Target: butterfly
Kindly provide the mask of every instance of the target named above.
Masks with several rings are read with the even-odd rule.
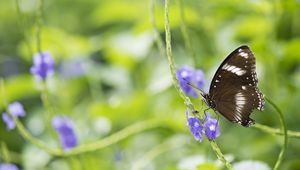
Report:
[[[257,86],[258,81],[256,71],[256,63],[255,58],[253,54],[248,46],[243,45],[239,47],[232,52],[228,56],[221,64],[217,70],[211,82],[209,93],[200,92],[206,104],[216,112],[222,115],[231,122],[238,123],[242,125],[247,127],[252,125],[256,122],[248,116],[256,109],[263,112],[264,106],[264,96],[260,91]]]

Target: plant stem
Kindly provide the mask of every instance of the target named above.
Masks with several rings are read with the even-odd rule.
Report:
[[[31,45],[28,40],[28,38],[27,38],[25,29],[28,29],[28,25],[25,23],[25,19],[21,11],[20,6],[20,0],[16,0],[15,5],[16,3],[16,10],[19,20],[19,25],[18,25],[20,32],[23,36],[25,44],[28,49],[30,57],[31,56],[33,56],[33,53]]]
[[[273,134],[276,135],[283,135],[285,134],[281,131],[279,130],[281,129],[272,128],[268,126],[263,125],[256,123],[256,124],[251,127],[253,127],[261,130],[267,133]],[[289,130],[287,130],[287,133],[288,137],[293,138],[300,138],[300,132]]]
[[[280,153],[276,162],[273,169],[276,170],[278,169],[280,165],[283,160],[285,152],[287,147],[288,141],[287,129],[283,114],[277,105],[273,102],[267,97],[265,97],[266,101],[272,105],[272,106],[276,111],[278,113],[281,126],[281,128],[283,132],[284,138],[283,145],[281,149]]]
[[[2,77],[0,80],[0,90],[2,101],[2,106],[3,108],[7,108],[8,104],[8,102],[6,98],[6,94],[5,89],[4,80]]]
[[[231,170],[232,168],[231,164],[226,160],[220,149],[215,141],[209,141],[211,145],[211,146],[216,154],[219,160],[225,165],[228,170]]]
[[[164,153],[181,147],[186,144],[186,141],[181,139],[179,139],[179,140],[173,137],[170,138],[172,139],[169,139],[159,144],[149,151],[144,154],[143,155],[139,160],[135,161],[133,166],[132,169],[133,170],[141,170],[146,169],[145,167],[154,159],[160,155]]]
[[[160,33],[156,24],[155,13],[155,0],[150,0],[150,18],[153,29],[156,42],[157,45],[161,56],[164,57],[166,53],[165,50],[164,44],[162,39],[160,35]]]
[[[10,162],[11,161],[11,157],[10,156],[9,151],[5,142],[1,141],[1,146],[0,150],[1,148],[0,152],[1,150],[0,154],[1,152],[0,159],[1,157],[4,161],[5,162]]]
[[[37,51],[41,54],[42,54],[42,50],[41,37],[42,28],[43,18],[42,19],[43,15],[43,8],[44,2],[43,0],[39,0],[39,4],[37,5],[39,5],[36,13],[36,35]]]
[[[111,145],[120,141],[130,136],[141,132],[147,130],[151,129],[156,128],[165,124],[163,120],[159,119],[153,119],[140,122],[136,123],[125,128],[109,136],[98,141],[93,142],[88,144],[83,144],[71,150],[63,152],[61,149],[58,149],[50,148],[47,144],[31,135],[17,118],[15,118],[15,123],[16,121],[17,128],[23,138],[54,156],[65,156],[63,157],[77,155],[98,150]]]
[[[194,107],[189,98],[190,97],[187,97],[181,89],[177,80],[176,75],[175,67],[173,59],[171,43],[171,36],[169,22],[169,16],[168,6],[169,0],[165,0],[165,32],[166,50],[167,57],[169,64],[169,70],[170,68],[173,84],[178,92],[181,98],[185,101],[185,105],[191,110],[194,110]]]
[[[179,5],[179,9],[181,22],[180,27],[183,37],[185,45],[186,50],[187,49],[191,56],[193,60],[194,66],[197,66],[197,59],[192,46],[191,41],[186,24],[185,18],[184,7],[183,0],[177,0]]]
[[[169,64],[169,69],[170,69],[173,82],[173,84],[178,92],[181,98],[185,101],[185,104],[190,110],[194,111],[194,106],[190,100],[184,93],[181,89],[177,80],[176,75],[175,69],[172,52],[171,41],[171,36],[169,22],[169,18],[168,14],[169,12],[168,8],[169,4],[169,0],[165,0],[165,21],[166,47],[166,51],[167,57]],[[213,149],[219,160],[220,159],[222,161],[229,170],[231,169],[231,167],[230,163],[226,160],[217,144],[213,141],[210,142]]]
[[[63,154],[63,152],[62,151],[58,149],[50,148],[47,144],[31,135],[29,131],[27,131],[23,125],[18,119],[19,118],[14,118],[16,123],[17,128],[22,137],[31,143],[35,145],[49,153],[49,154],[58,156]]]
[[[121,140],[126,138],[130,136],[131,135],[139,133],[146,130],[155,128],[161,126],[163,121],[159,119],[151,119],[153,120],[148,120],[133,124],[115,133],[108,137],[102,139],[98,141],[92,143],[86,144],[81,145],[65,153],[65,156],[75,155],[88,152],[95,151],[103,148],[118,142]]]
[[[43,104],[46,109],[46,117],[45,117],[46,119],[47,129],[50,135],[55,138],[58,139],[57,136],[52,127],[51,121],[53,116],[54,116],[54,110],[51,105],[49,97],[49,92],[48,90],[46,81],[43,81],[42,84],[43,89],[42,87],[41,99]]]

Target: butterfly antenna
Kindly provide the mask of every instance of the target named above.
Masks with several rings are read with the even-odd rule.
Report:
[[[205,93],[193,83],[189,81],[184,78],[182,79],[185,80],[188,85],[195,89],[196,89],[196,93],[200,96],[202,96],[204,98]]]

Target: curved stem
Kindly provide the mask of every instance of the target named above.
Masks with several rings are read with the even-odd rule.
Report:
[[[185,101],[185,105],[191,110],[193,111],[194,110],[194,106],[190,100],[184,93],[181,89],[180,87],[177,79],[176,76],[175,68],[173,59],[171,43],[171,36],[169,22],[169,18],[168,14],[169,14],[168,8],[169,4],[169,0],[165,0],[165,27],[166,49],[167,57],[169,64],[169,69],[170,69],[173,82],[173,84],[178,92],[181,98]],[[217,144],[213,141],[210,142],[213,149],[219,160],[220,159],[222,161],[229,170],[231,169],[231,167],[230,163],[226,160]]]
[[[15,0],[16,8],[17,16],[18,14],[19,25],[18,25],[20,32],[24,38],[25,45],[27,48],[30,56],[33,56],[33,53],[31,44],[30,44],[26,35],[26,33],[25,29],[28,29],[28,25],[26,23],[25,18],[22,13],[20,7],[20,0]]]
[[[146,130],[151,129],[158,127],[162,125],[162,120],[158,119],[151,119],[153,120],[148,120],[133,124],[113,134],[112,135],[95,142],[87,144],[81,145],[65,153],[65,156],[74,155],[89,152],[98,150],[118,142],[121,140],[126,138],[130,136],[131,135],[139,133]]]
[[[158,119],[153,119],[140,122],[136,123],[125,128],[109,136],[98,141],[93,142],[88,144],[83,144],[71,150],[64,152],[60,149],[51,148],[44,142],[38,139],[31,135],[17,118],[15,118],[15,123],[16,121],[17,128],[23,138],[35,145],[44,150],[50,154],[56,156],[71,156],[80,154],[88,152],[96,151],[103,148],[118,142],[130,136],[141,132],[147,130],[159,127],[165,125],[164,120]]]
[[[55,141],[59,141],[57,136],[53,128],[52,127],[52,123],[51,121],[55,113],[54,109],[51,104],[50,101],[49,96],[49,92],[48,90],[46,81],[42,81],[42,86],[43,86],[41,95],[41,99],[44,106],[46,110],[46,115],[45,117],[46,121],[46,125],[48,133],[54,138],[57,140]]]
[[[280,153],[276,162],[273,169],[276,170],[278,169],[280,165],[283,160],[284,156],[287,146],[288,140],[287,129],[283,114],[277,105],[271,101],[268,97],[265,97],[266,101],[271,104],[274,109],[275,109],[279,116],[281,127],[281,128],[283,132],[284,138],[283,145],[281,149]]]
[[[256,123],[256,125],[255,123],[252,127],[256,128],[264,132],[269,133],[275,135],[284,135],[284,134],[281,130],[276,128],[272,128],[268,126]],[[300,132],[289,130],[287,130],[287,133],[288,137],[293,138],[300,138]]]
[[[145,169],[146,165],[150,163],[153,159],[164,153],[181,147],[186,144],[186,141],[184,140],[177,140],[173,138],[172,138],[168,140],[167,140],[160,144],[156,146],[148,152],[145,153],[139,160],[135,161],[133,166],[132,169],[133,170],[141,170]]]
[[[3,108],[6,108],[8,106],[8,102],[6,98],[6,95],[4,83],[4,79],[2,77],[0,80],[0,91],[2,100],[2,104],[1,102]]]
[[[1,158],[5,161],[3,162],[10,162],[11,160],[10,154],[6,144],[5,142],[1,141],[0,154],[1,152],[0,157]]]
[[[215,141],[209,141],[211,145],[211,146],[216,154],[219,160],[225,165],[228,170],[231,170],[232,168],[231,164],[226,160],[224,155],[223,154]]]
[[[162,57],[165,56],[166,52],[165,54],[165,49],[162,38],[161,39],[160,34],[158,28],[156,24],[155,13],[155,0],[150,0],[150,18],[153,29],[156,42],[157,45],[159,50],[160,54]]]
[[[43,18],[43,10],[44,0],[40,0],[38,5],[39,5],[37,10],[36,17],[36,36],[37,46],[37,50],[40,54],[42,52],[41,37],[42,25],[43,21],[42,16]]]
[[[180,18],[181,20],[180,28],[184,39],[185,47],[187,49],[191,56],[193,60],[194,66],[197,66],[197,59],[192,46],[191,41],[186,24],[185,19],[184,7],[183,0],[177,0],[179,5]]]
[[[194,110],[194,107],[189,98],[190,97],[187,97],[181,89],[177,80],[176,75],[175,67],[173,59],[171,43],[171,36],[169,22],[169,17],[168,6],[169,0],[165,0],[165,34],[166,48],[166,52],[169,65],[169,70],[170,68],[173,84],[178,92],[181,98],[185,101],[185,105],[191,110]]]
[[[46,151],[47,152],[52,155],[62,155],[63,153],[62,151],[58,149],[50,148],[47,144],[31,135],[32,134],[28,131],[26,129],[23,125],[18,119],[19,118],[14,118],[16,123],[17,128],[22,137],[27,140],[31,143]]]

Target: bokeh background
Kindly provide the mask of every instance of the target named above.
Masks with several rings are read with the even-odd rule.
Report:
[[[150,1],[132,0],[116,0],[112,1],[98,0],[53,0],[44,2],[42,14],[41,37],[41,47],[43,51],[50,51],[55,61],[56,74],[47,80],[50,93],[50,101],[58,114],[70,116],[74,122],[76,132],[80,144],[88,143],[102,139],[132,124],[149,119],[163,119],[161,126],[139,133],[99,150],[70,157],[54,157],[21,137],[17,130],[7,131],[4,123],[0,121],[0,141],[7,146],[12,162],[26,170],[45,169],[87,169],[91,170],[108,169],[132,169],[140,166],[144,169],[219,169],[223,168],[211,148],[209,142],[205,139],[200,143],[194,140],[187,127],[185,115],[186,107],[173,86],[166,57],[161,55],[156,44],[151,17],[155,17],[160,36],[164,40],[164,17],[163,13],[164,1],[155,0],[155,15],[151,14]],[[299,109],[300,93],[300,2],[296,0],[233,0],[229,1],[217,0],[208,1],[200,0],[186,0],[182,3],[184,10],[184,23],[180,11],[180,0],[171,0],[169,14],[171,26],[173,54],[176,66],[189,65],[203,70],[206,77],[206,90],[217,67],[228,54],[240,45],[248,44],[256,56],[259,87],[263,93],[274,101],[282,109],[289,130],[300,131],[300,113]],[[5,79],[5,93],[9,102],[18,101],[23,102],[27,115],[22,121],[26,128],[36,137],[50,145],[56,142],[45,130],[45,109],[41,101],[41,85],[29,72],[32,62],[32,57],[37,51],[36,32],[40,0],[0,0],[0,76]],[[220,116],[220,127],[221,135],[217,141],[223,153],[234,163],[247,160],[256,160],[272,168],[282,145],[282,137],[268,134],[253,128],[247,128],[231,123]],[[282,167],[284,169],[300,169],[300,139],[290,138],[287,152]],[[265,112],[253,112],[252,117],[256,122],[276,128],[280,127],[278,116],[267,103]],[[183,23],[187,29],[191,47],[189,47],[182,33]],[[192,99],[199,109],[201,106],[201,99]],[[1,114],[5,109],[1,103]],[[4,161],[0,154],[0,163]]]

